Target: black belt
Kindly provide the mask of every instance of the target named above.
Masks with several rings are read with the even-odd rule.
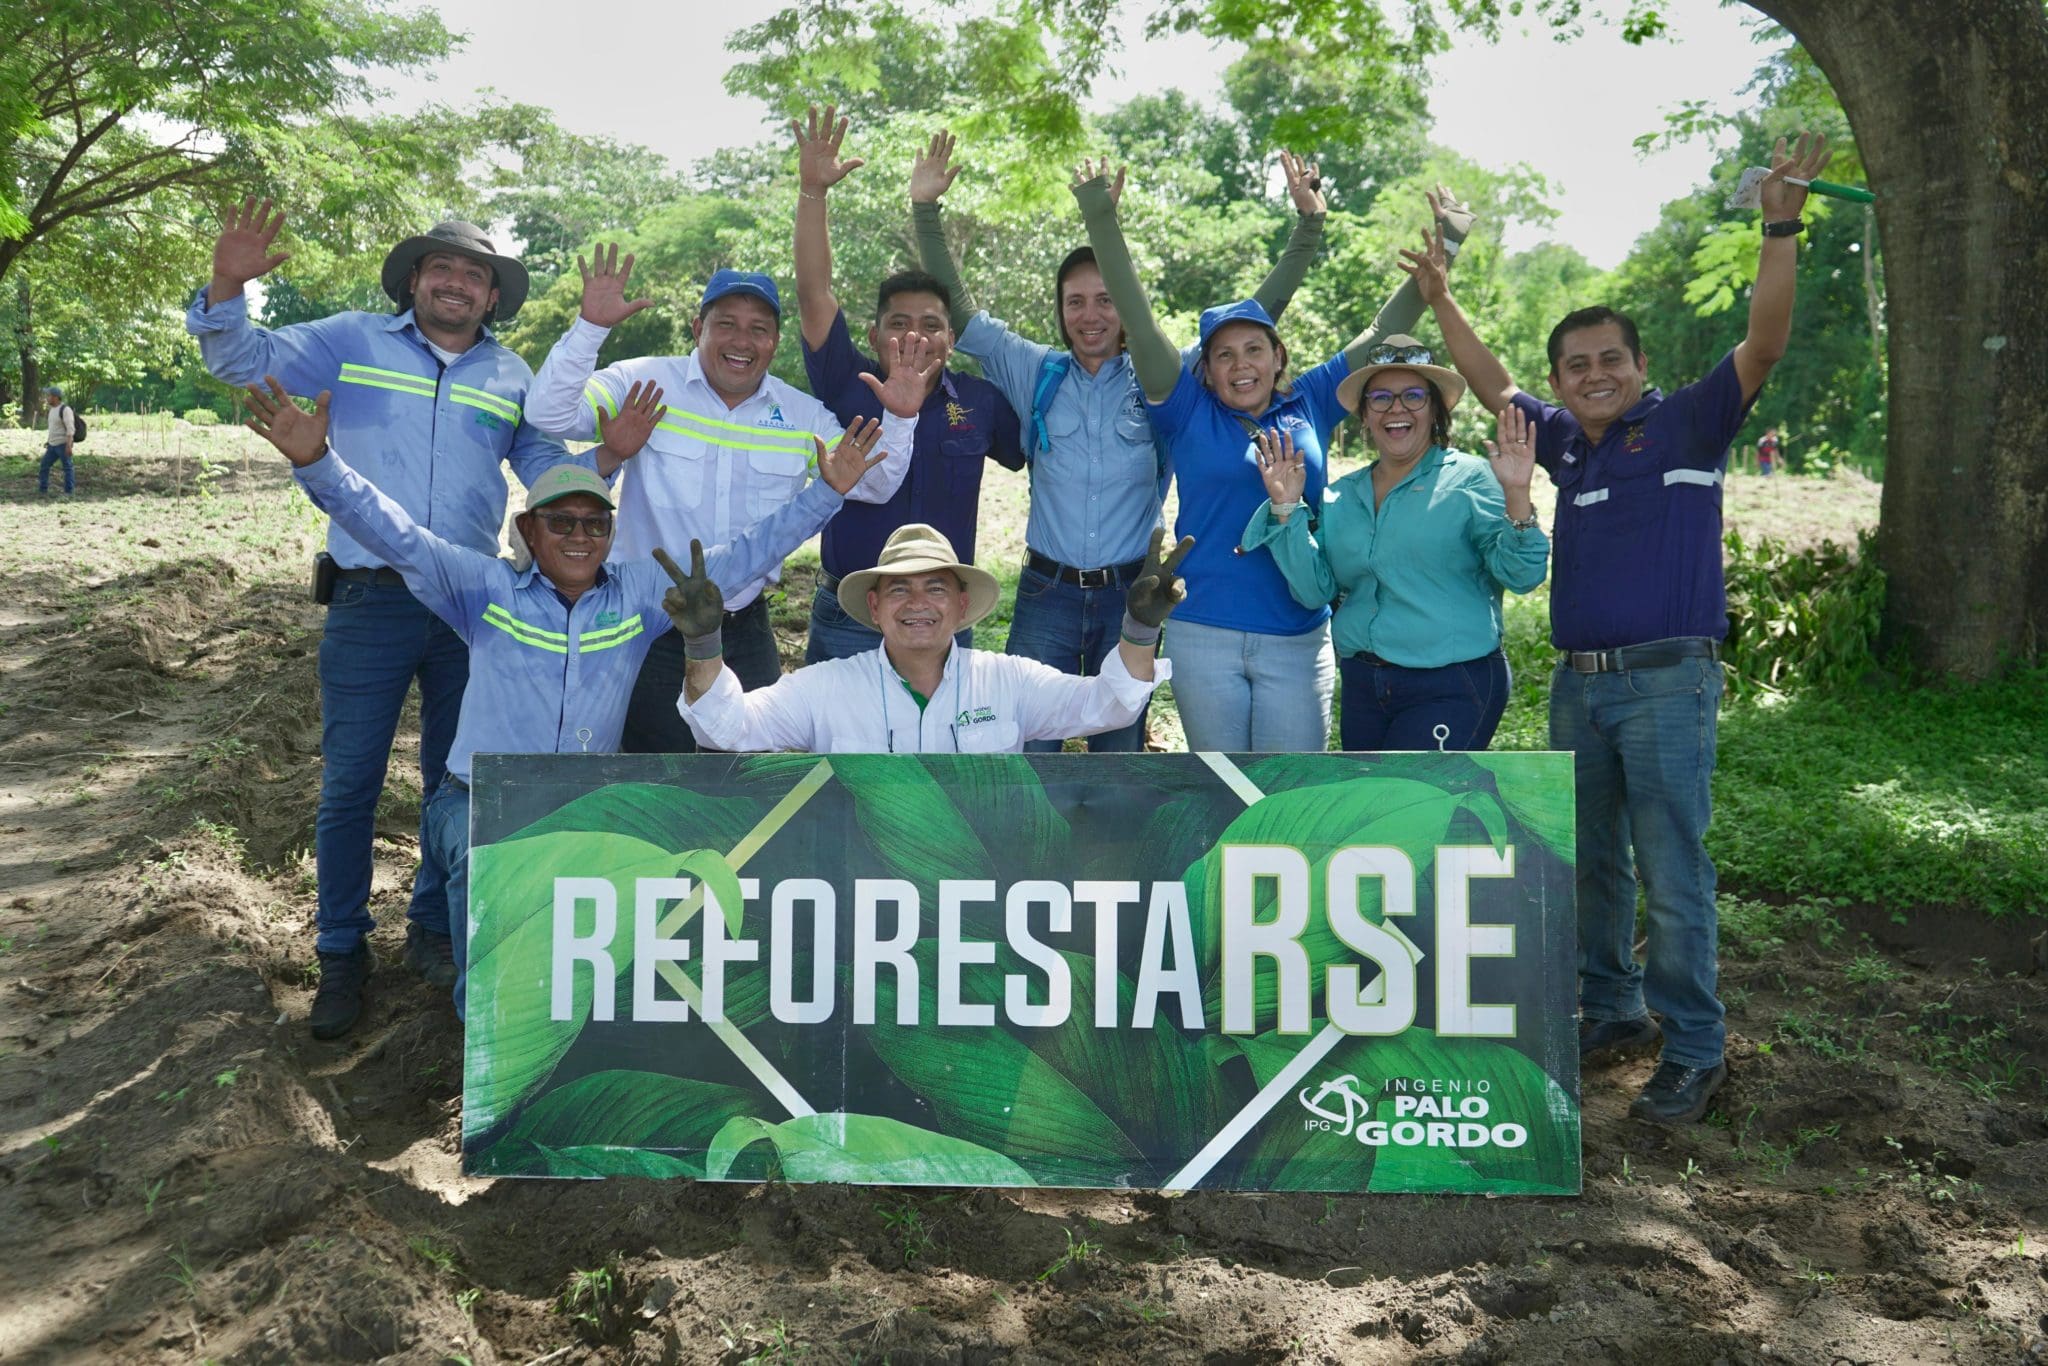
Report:
[[[1672,666],[1692,658],[1720,659],[1720,642],[1705,638],[1676,638],[1600,651],[1567,651],[1561,653],[1560,661],[1575,672],[1587,674]]]
[[[1123,564],[1093,569],[1082,569],[1062,564],[1036,552],[1027,550],[1027,564],[1030,569],[1045,576],[1086,589],[1107,588],[1113,586],[1129,586],[1146,563],[1142,558]]]
[[[371,583],[380,586],[404,586],[404,577],[397,571],[387,567],[360,567],[356,568],[341,568],[336,571],[336,579],[342,581]]]
[[[724,623],[728,625],[734,624],[758,612],[765,612],[766,608],[765,598],[759,596],[742,608],[731,611],[727,611],[724,615]]]

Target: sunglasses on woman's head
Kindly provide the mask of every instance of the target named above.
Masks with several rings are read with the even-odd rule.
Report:
[[[1406,411],[1420,411],[1428,405],[1430,396],[1428,390],[1422,387],[1410,387],[1396,393],[1390,390],[1378,389],[1369,391],[1365,396],[1367,405],[1374,412],[1386,412],[1392,409],[1397,398]]]
[[[1433,354],[1426,346],[1398,347],[1383,343],[1371,349],[1366,355],[1366,365],[1411,364],[1433,364]]]

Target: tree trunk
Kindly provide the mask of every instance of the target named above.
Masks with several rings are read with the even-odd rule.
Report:
[[[36,425],[36,404],[41,395],[39,370],[34,343],[31,289],[27,278],[24,274],[17,278],[18,323],[17,328],[17,341],[21,382],[20,411],[21,424],[25,429]]]
[[[1753,0],[1752,5],[1783,24],[1810,52],[1841,98],[1871,180],[1886,261],[1890,413],[1878,553],[1889,583],[1884,636],[1925,669],[1966,679],[1983,678],[2018,660],[2036,658],[2048,629],[2048,81],[2048,15],[2038,0]]]

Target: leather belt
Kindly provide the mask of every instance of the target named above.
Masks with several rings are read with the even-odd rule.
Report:
[[[404,578],[399,572],[388,567],[337,568],[335,576],[338,581],[363,582],[383,586],[404,586]]]
[[[1587,674],[1672,666],[1692,658],[1720,659],[1720,642],[1705,638],[1675,638],[1601,651],[1569,651],[1561,653],[1560,660],[1574,672]]]
[[[1093,569],[1082,569],[1062,564],[1036,552],[1027,550],[1027,563],[1030,569],[1045,576],[1086,589],[1097,589],[1115,586],[1128,586],[1145,564],[1143,558],[1123,564]]]

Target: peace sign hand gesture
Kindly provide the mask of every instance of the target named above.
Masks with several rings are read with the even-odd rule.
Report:
[[[807,123],[792,119],[789,125],[795,135],[799,152],[799,182],[801,191],[820,196],[854,170],[866,164],[863,158],[841,159],[839,153],[850,120],[838,115],[836,105],[827,104],[822,119],[816,105],[809,106]]]
[[[636,258],[629,252],[620,263],[618,245],[599,243],[593,250],[591,266],[579,255],[576,259],[583,282],[581,317],[597,327],[613,328],[641,310],[652,306],[654,300],[645,297],[629,302],[625,296],[625,287]]]
[[[652,555],[676,585],[665,593],[662,606],[685,643],[717,640],[721,633],[724,611],[721,591],[706,571],[702,542],[693,538],[690,544],[691,569],[687,576],[665,550],[656,547]]]
[[[877,443],[882,426],[878,419],[856,418],[846,429],[835,446],[828,452],[822,438],[813,434],[819,476],[837,493],[846,496],[865,474],[887,458],[886,450],[869,455]]]
[[[1306,475],[1304,457],[1294,446],[1290,433],[1260,428],[1256,438],[1257,457],[1262,478],[1274,509],[1275,520],[1284,522],[1293,509],[1287,505],[1300,503],[1305,486]]]
[[[1126,612],[1129,617],[1145,626],[1157,628],[1186,596],[1185,586],[1177,576],[1177,569],[1195,544],[1193,537],[1183,537],[1169,554],[1163,554],[1165,528],[1154,526],[1142,569],[1127,591]]]

